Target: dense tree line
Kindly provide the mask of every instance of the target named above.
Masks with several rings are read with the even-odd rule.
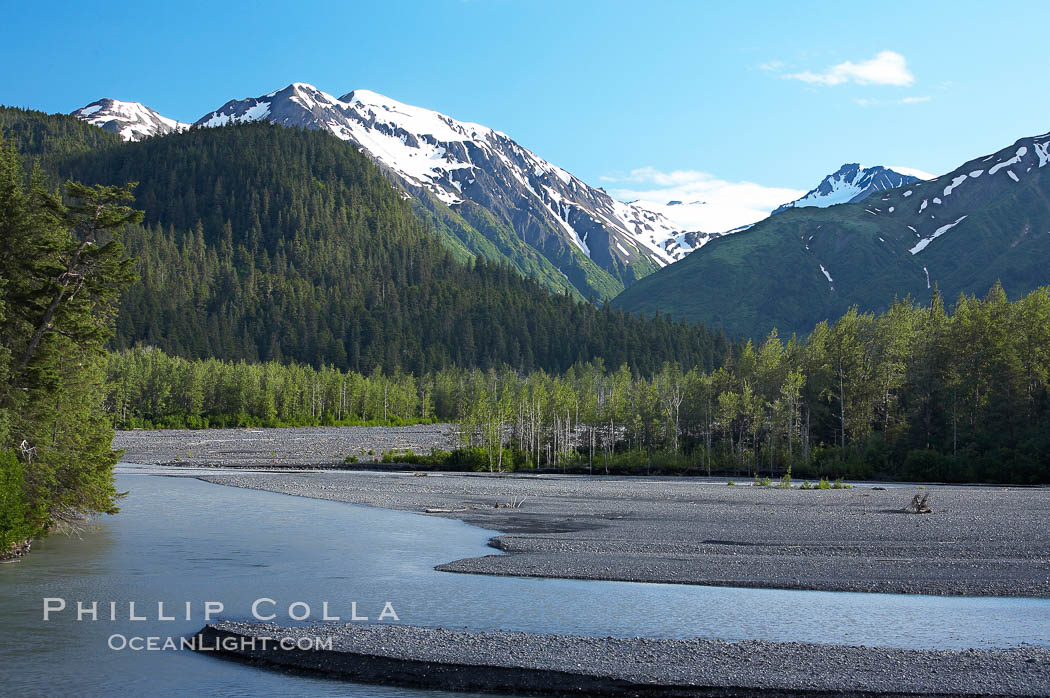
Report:
[[[938,296],[929,308],[898,300],[885,315],[850,312],[836,322],[819,324],[804,342],[780,339],[774,331],[759,345],[748,343],[714,371],[668,363],[648,378],[623,366],[609,371],[601,360],[574,365],[563,373],[521,372],[509,367],[475,370],[451,368],[419,375],[345,372],[294,365],[185,361],[145,347],[111,355],[109,406],[124,424],[328,424],[364,421],[395,423],[435,419],[462,423],[469,449],[437,456],[441,464],[499,469],[548,468],[595,472],[714,472],[778,476],[791,469],[794,475],[951,481],[1050,482],[1050,289],[1040,289],[1011,304],[998,285],[985,298],[961,297],[950,316]]]
[[[899,300],[882,316],[851,311],[834,323],[820,323],[803,343],[792,338],[785,344],[774,332],[758,346],[749,343],[714,373],[668,365],[649,380],[634,379],[624,370],[606,375],[593,366],[579,367],[560,378],[495,376],[480,385],[465,419],[478,444],[497,453],[504,442],[514,465],[617,464],[617,460],[651,469],[654,460],[682,470],[782,474],[897,478],[944,481],[1050,482],[1050,403],[1047,381],[1050,370],[1050,290],[1042,288],[1011,304],[998,284],[984,299],[962,296],[949,316],[938,295],[929,308]]]
[[[70,156],[96,152],[109,148],[118,148],[124,143],[119,135],[88,124],[73,116],[61,114],[49,114],[39,111],[0,106],[0,132],[13,141],[24,162],[37,161],[46,175],[56,174],[60,163],[64,163]],[[59,183],[57,179],[51,178],[52,183]]]
[[[391,425],[432,421],[436,418],[432,376],[422,381],[400,371],[387,376],[378,368],[369,376],[328,366],[317,369],[301,364],[231,362],[217,359],[191,360],[170,356],[153,347],[138,347],[108,354],[106,405],[119,428],[206,428],[210,427],[351,425],[367,423]],[[442,416],[447,419],[450,411],[443,409]]]
[[[38,168],[28,180],[13,142],[0,139],[0,376],[0,556],[5,556],[57,524],[72,521],[86,513],[113,511],[116,497],[110,472],[119,454],[112,452],[113,423],[103,408],[105,346],[110,337],[120,291],[135,278],[131,263],[117,235],[127,225],[141,220],[141,213],[127,206],[132,194],[127,187],[89,187],[69,181],[60,192],[50,189]]]
[[[24,149],[47,153],[57,175],[103,185],[137,181],[136,205],[147,210],[144,225],[130,228],[124,236],[141,278],[123,296],[113,346],[119,349],[145,343],[186,358],[295,362],[370,373],[378,364],[384,371],[422,373],[452,366],[488,368],[508,364],[520,370],[565,371],[571,364],[599,357],[649,374],[667,360],[713,368],[729,350],[726,335],[661,318],[644,319],[552,293],[503,264],[458,261],[427,228],[369,158],[328,134],[260,123],[194,131],[108,147],[88,148],[65,132],[74,127],[62,118],[23,112],[18,134],[35,134]],[[101,130],[81,123],[90,134]]]

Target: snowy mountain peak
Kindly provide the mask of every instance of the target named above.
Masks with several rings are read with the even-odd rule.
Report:
[[[406,197],[416,197],[426,205],[434,198],[472,221],[480,218],[474,207],[480,207],[499,223],[481,222],[482,227],[496,225],[514,231],[529,255],[539,255],[585,294],[598,286],[606,294],[617,284],[626,284],[683,257],[718,234],[693,233],[660,207],[616,201],[604,189],[590,187],[572,174],[540,157],[505,134],[478,123],[462,121],[433,110],[407,104],[370,90],[358,89],[336,97],[307,83],[295,82],[267,94],[230,101],[194,122],[197,127],[214,127],[262,120],[283,126],[325,131],[354,145],[380,165]],[[494,227],[492,235],[503,235]]]
[[[904,174],[882,166],[865,167],[858,163],[848,163],[843,165],[835,172],[825,177],[818,186],[801,198],[778,207],[773,213],[779,213],[789,208],[814,207],[827,207],[838,204],[862,201],[875,192],[895,188],[920,181],[918,177],[908,174]]]
[[[151,136],[186,130],[191,126],[163,116],[141,103],[116,100],[109,98],[103,98],[74,111],[70,115],[111,132],[118,133],[126,141],[140,140]]]
[[[526,243],[544,248],[552,233],[606,269],[625,267],[644,258],[658,267],[668,264],[696,246],[696,240],[676,239],[684,233],[661,214],[613,200],[604,191],[590,187],[560,167],[547,162],[502,133],[481,124],[458,120],[433,110],[406,104],[371,90],[357,89],[337,98],[305,83],[296,83],[261,97],[231,101],[196,122],[204,127],[264,119],[281,125],[323,130],[355,144],[403,181],[406,189],[422,188],[444,203],[455,207],[472,201],[520,229]]]
[[[407,130],[433,135],[447,141],[459,141],[486,138],[493,135],[504,135],[480,124],[459,121],[439,112],[403,103],[370,90],[358,89],[343,95],[339,100],[375,115],[378,121],[395,124]]]

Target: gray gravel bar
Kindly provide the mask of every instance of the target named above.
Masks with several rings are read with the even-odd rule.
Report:
[[[1033,597],[1050,597],[1050,489],[991,487],[947,487],[928,490],[933,513],[923,515],[903,513],[915,488],[874,489],[869,485],[847,490],[782,490],[676,478],[552,476],[530,477],[440,473],[421,477],[408,473],[341,472],[245,473],[206,475],[204,479],[216,483],[453,517],[503,533],[491,541],[503,553],[446,563],[439,570],[485,574],[839,591]]]
[[[1037,696],[1050,694],[1050,650],[1031,648],[996,650],[934,651],[788,643],[604,638],[500,632],[466,632],[396,625],[355,626],[319,625],[296,627],[228,622],[207,625],[198,636],[205,647],[217,647],[224,656],[338,676],[362,682],[446,689],[565,695],[642,696],[791,696]],[[278,643],[280,638],[331,640],[331,649],[285,650]],[[243,646],[250,638],[276,638],[265,646]]]
[[[361,461],[371,461],[390,450],[411,449],[418,453],[428,453],[434,448],[447,449],[454,448],[461,443],[453,424],[436,424],[401,427],[329,427],[253,428],[195,430],[140,430],[116,432],[112,448],[125,451],[124,460],[130,463],[203,467],[254,468],[342,467],[347,456],[354,455]]]
[[[1034,597],[1050,598],[1050,488],[942,487],[927,489],[933,511],[924,515],[903,513],[916,488],[861,485],[849,490],[786,490],[689,478],[479,474],[345,471],[287,472],[292,467],[329,467],[341,464],[346,454],[402,448],[450,448],[458,442],[454,424],[394,428],[366,427],[144,431],[118,432],[113,447],[126,449],[125,460],[138,463],[233,467],[237,471],[204,475],[209,482],[457,518],[501,533],[491,544],[504,553],[450,562],[438,567],[445,571],[505,575],[840,591]],[[270,472],[246,472],[249,468],[274,470]]]

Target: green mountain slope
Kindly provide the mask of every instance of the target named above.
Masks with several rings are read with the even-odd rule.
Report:
[[[489,262],[506,263],[523,275],[558,293],[568,292],[580,301],[588,299],[580,289],[592,288],[597,300],[610,299],[623,289],[623,283],[586,256],[571,250],[561,250],[562,262],[572,273],[568,276],[559,270],[545,255],[521,238],[509,225],[478,205],[468,201],[454,211],[423,187],[415,187],[409,203],[427,230],[445,245],[457,261],[466,262],[480,256]],[[100,129],[70,115],[54,114],[0,106],[0,131],[18,141],[20,153],[27,158],[40,160],[45,170],[52,171],[54,163],[64,161],[71,154],[90,152],[113,147],[118,148],[125,142],[118,134]],[[388,172],[388,176],[397,181],[399,186],[408,188],[396,174]],[[643,265],[648,272],[656,267]]]
[[[666,360],[712,366],[728,351],[724,335],[658,319],[646,321],[550,292],[509,266],[478,260],[464,265],[428,232],[408,203],[369,159],[352,146],[320,132],[284,128],[264,123],[167,135],[89,152],[49,153],[57,177],[96,183],[138,181],[136,205],[147,211],[144,224],[127,231],[127,250],[138,259],[139,281],[124,295],[117,323],[116,348],[146,343],[185,357],[296,361],[370,373],[377,367],[418,373],[447,366],[482,367],[506,364],[523,369],[562,370],[577,361],[601,357],[610,365],[626,363],[644,373],[656,370]],[[45,118],[44,133],[56,124]]]
[[[52,163],[73,154],[91,152],[109,148],[119,148],[124,142],[119,135],[90,125],[70,115],[54,114],[11,107],[0,106],[0,133],[14,140],[23,159],[28,162],[38,160],[45,170],[52,170]]]
[[[414,191],[415,196],[409,200],[412,207],[431,233],[437,236],[461,260],[479,256],[491,262],[505,262],[525,277],[533,279],[554,292],[568,292],[580,301],[585,299],[576,286],[546,258],[518,237],[509,226],[472,202],[464,202],[456,212],[421,186]],[[610,298],[617,294],[614,286],[604,296]]]
[[[961,293],[984,294],[998,279],[1013,299],[1050,282],[1050,134],[1021,140],[997,153],[971,160],[945,176],[882,193],[863,202],[822,209],[793,209],[773,216],[740,233],[714,240],[690,256],[634,284],[614,300],[613,306],[635,312],[663,312],[679,319],[720,327],[730,333],[757,337],[775,327],[783,334],[808,332],[818,321],[836,318],[856,304],[861,310],[884,311],[897,296],[928,300],[934,285],[951,301]]]

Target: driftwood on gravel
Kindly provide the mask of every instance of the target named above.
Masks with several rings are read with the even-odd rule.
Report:
[[[932,513],[932,510],[928,503],[929,492],[925,494],[916,494],[910,503],[904,510],[908,513],[923,514]]]

